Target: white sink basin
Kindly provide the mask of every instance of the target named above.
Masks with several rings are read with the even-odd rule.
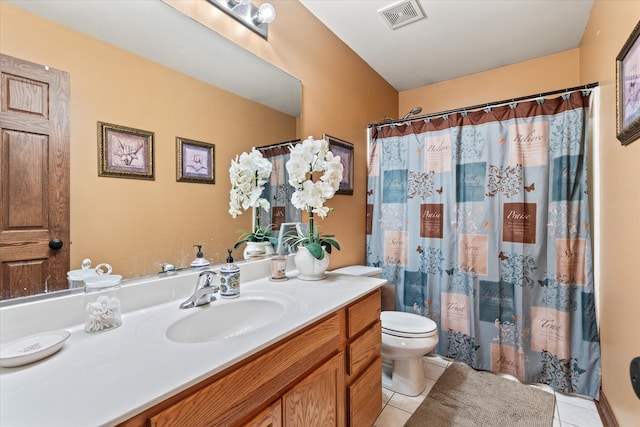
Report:
[[[165,309],[151,316],[138,327],[137,332],[138,336],[144,337],[155,336],[163,334],[170,340],[179,343],[203,343],[229,339],[251,333],[281,320],[293,305],[293,299],[287,295],[278,293],[256,291],[246,292],[235,299],[223,299],[219,297],[208,305],[186,309],[178,309],[179,300],[168,309]]]
[[[195,312],[173,323],[166,331],[166,336],[173,341],[183,343],[198,343],[229,338],[245,334],[270,324],[282,318],[286,307],[278,301],[269,299],[252,299],[238,299],[225,304],[218,304],[214,302],[206,306],[195,308]]]

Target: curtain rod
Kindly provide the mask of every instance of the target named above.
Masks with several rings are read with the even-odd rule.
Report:
[[[457,113],[491,107],[499,105],[537,98],[580,90],[584,90],[599,86],[598,82],[578,86],[531,95],[476,105],[468,107],[454,109],[433,113],[411,117],[406,119],[400,119],[378,123],[370,124],[368,126],[369,128],[373,127],[386,126],[410,122],[417,120],[421,120],[432,117]]]
[[[285,146],[300,142],[300,139],[293,139],[295,140],[291,140],[274,144],[270,144],[262,146],[256,147],[254,148],[257,150],[263,150],[282,147]]]

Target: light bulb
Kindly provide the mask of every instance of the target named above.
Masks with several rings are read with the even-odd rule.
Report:
[[[269,3],[263,3],[259,8],[256,15],[256,19],[257,23],[263,23],[268,24],[272,22],[275,18],[275,8]]]

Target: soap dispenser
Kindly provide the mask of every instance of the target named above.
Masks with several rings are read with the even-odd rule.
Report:
[[[219,296],[222,298],[234,298],[240,296],[240,269],[234,262],[232,255],[231,256],[232,250],[228,248],[228,256],[225,264],[220,269],[220,285]]]
[[[204,255],[201,249],[203,245],[195,245],[193,246],[198,248],[195,260],[191,263],[191,267],[202,267],[210,265],[209,261],[204,258]]]

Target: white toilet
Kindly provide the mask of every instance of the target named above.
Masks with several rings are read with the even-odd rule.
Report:
[[[426,386],[426,381],[422,365],[422,356],[433,351],[438,343],[437,324],[430,319],[416,314],[393,311],[383,311],[381,315],[382,337],[382,344],[381,353],[383,361],[383,386],[388,389],[407,396],[416,396],[422,393]],[[380,268],[363,266],[349,266],[334,270],[335,273],[362,276],[380,277],[382,271]]]
[[[383,311],[381,315],[382,331],[382,346],[381,351],[383,362],[388,366],[383,366],[383,386],[395,392],[409,396],[416,396],[422,393],[427,385],[422,364],[422,356],[434,350],[438,342],[437,324],[432,320],[416,314],[394,311]]]

